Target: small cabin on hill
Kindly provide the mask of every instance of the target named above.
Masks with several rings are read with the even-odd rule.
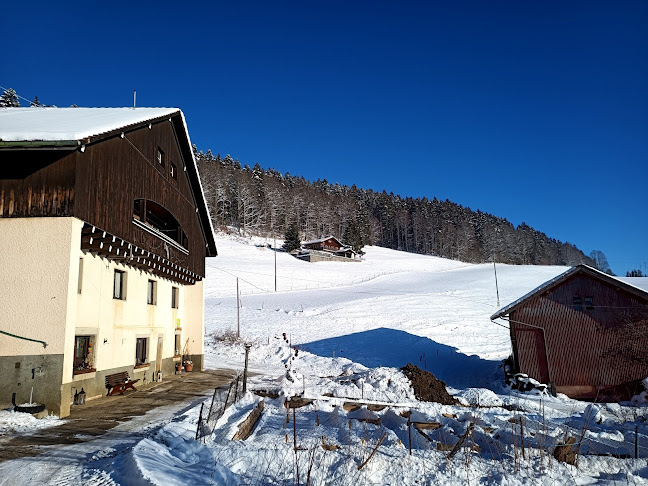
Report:
[[[0,337],[0,409],[10,406],[13,392],[19,404],[28,401],[33,386],[34,398],[60,417],[68,415],[74,392],[84,390],[89,398],[104,395],[110,376],[126,373],[140,385],[172,373],[184,357],[200,370],[203,365],[203,279],[205,275],[205,258],[217,255],[214,235],[183,113],[175,108],[0,108],[0,287],[2,315]]]
[[[543,383],[554,383],[556,390],[573,398],[606,401],[629,399],[636,391],[636,383],[648,375],[648,279],[613,277],[585,265],[578,265],[549,281],[492,315],[490,320],[501,319],[509,322],[515,372],[524,373]]]
[[[334,236],[327,236],[327,237],[309,241],[302,243],[302,250],[300,253],[301,257],[307,259],[312,262],[314,261],[331,260],[332,258],[346,260],[353,260],[357,257],[357,253],[350,247],[344,244]]]

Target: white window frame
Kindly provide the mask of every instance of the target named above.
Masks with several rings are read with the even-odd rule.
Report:
[[[114,269],[113,292],[113,299],[118,300],[126,300],[126,286],[127,274],[124,270]],[[118,273],[121,277],[117,278]],[[119,281],[119,288],[118,285],[118,279]]]

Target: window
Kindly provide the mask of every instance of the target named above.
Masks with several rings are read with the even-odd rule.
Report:
[[[181,336],[180,334],[176,334],[175,337],[175,346],[174,355],[176,356],[180,356],[181,350]]]
[[[133,205],[133,213],[134,223],[141,226],[144,225],[145,228],[163,239],[176,243],[185,249],[188,249],[188,239],[182,227],[175,217],[164,207],[152,201],[144,199],[135,199]]]
[[[120,300],[125,300],[125,294],[126,288],[125,284],[126,276],[125,272],[120,270],[114,270],[114,287],[113,298]]]
[[[178,287],[172,287],[172,299],[171,304],[172,308],[177,309],[178,309],[179,299],[179,291]]]
[[[585,309],[588,310],[594,310],[593,297],[585,297],[584,299]]]
[[[164,167],[165,163],[165,155],[163,151],[159,148],[157,150],[156,156],[156,160],[159,165],[163,167]]]
[[[172,179],[177,180],[177,167],[175,163],[171,162],[170,165],[170,174],[172,178]]]
[[[582,305],[581,298],[579,297],[573,297],[573,309],[576,310],[582,310]]]
[[[148,338],[136,338],[136,366],[147,364],[148,362],[147,358]]]
[[[79,264],[78,283],[78,294],[81,294],[82,292],[83,269],[83,259],[82,256],[79,260]]]
[[[75,336],[74,353],[73,373],[78,373],[91,370],[92,336]]]
[[[147,304],[152,305],[156,305],[156,304],[157,282],[153,280],[148,280],[147,299]]]

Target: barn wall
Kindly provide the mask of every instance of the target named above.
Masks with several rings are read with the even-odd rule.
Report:
[[[585,274],[577,274],[545,294],[534,297],[515,310],[511,315],[511,324],[514,337],[515,355],[519,370],[537,379],[543,375],[543,367],[537,353],[537,336],[541,331],[545,338],[549,380],[560,386],[580,386],[603,387],[611,386],[648,376],[648,367],[630,358],[609,357],[619,345],[618,334],[613,331],[632,322],[638,324],[640,313],[628,313],[628,309],[643,309],[645,304],[629,293]],[[592,296],[594,300],[594,310],[585,310],[583,298]],[[584,310],[574,310],[573,305],[573,296],[580,296]],[[540,332],[528,332],[535,328]]]
[[[1,152],[2,166],[0,173],[0,218],[56,216],[73,216],[76,158],[76,152],[56,150],[13,150]]]
[[[79,218],[91,224],[140,247],[166,258],[175,263],[204,277],[205,242],[180,152],[171,123],[165,121],[124,134],[124,138],[117,136],[87,147],[84,153],[78,155],[76,192],[74,213]],[[166,208],[178,221],[187,235],[189,248],[188,255],[170,245],[165,245],[163,240],[133,224],[133,200],[142,198],[153,201]],[[159,146],[165,154],[165,167],[160,167],[156,160],[156,151]],[[177,181],[172,179],[169,173],[170,162],[176,163],[178,174]]]

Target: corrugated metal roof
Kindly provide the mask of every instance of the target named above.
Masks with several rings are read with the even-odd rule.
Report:
[[[551,288],[578,272],[585,272],[608,282],[615,282],[633,293],[640,295],[644,298],[648,300],[648,284],[644,284],[643,279],[648,280],[648,278],[643,278],[618,277],[612,276],[586,265],[582,264],[571,268],[563,273],[544,283],[518,299],[499,310],[491,316],[491,321],[509,314],[515,308],[530,298]]]

